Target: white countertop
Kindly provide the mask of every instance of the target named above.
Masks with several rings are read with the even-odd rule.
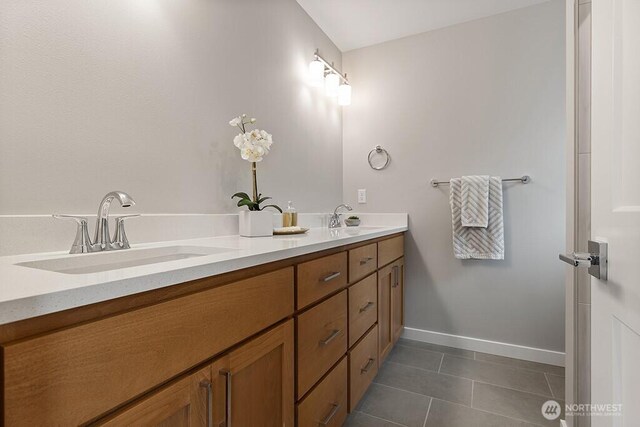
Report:
[[[147,291],[258,265],[402,232],[408,229],[407,225],[395,226],[344,228],[330,230],[326,228],[313,228],[305,235],[278,236],[258,238],[244,238],[236,235],[133,245],[130,251],[146,248],[177,246],[224,248],[232,249],[227,252],[89,274],[68,274],[15,265],[21,263],[56,258],[100,256],[100,253],[92,254],[70,255],[64,252],[54,252],[0,257],[0,324],[3,324]]]

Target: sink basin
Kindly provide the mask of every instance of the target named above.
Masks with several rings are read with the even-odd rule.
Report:
[[[15,264],[20,266],[68,274],[84,274],[101,272],[178,260],[235,251],[235,249],[212,247],[186,246],[171,246],[154,248],[114,251],[77,255],[71,257],[57,258],[26,262]]]

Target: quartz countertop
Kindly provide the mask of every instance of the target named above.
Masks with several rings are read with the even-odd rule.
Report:
[[[92,254],[70,255],[65,252],[54,252],[0,257],[0,324],[4,324],[134,294],[289,258],[382,237],[408,230],[407,224],[394,226],[366,227],[351,227],[335,229],[321,228],[311,228],[307,234],[256,238],[245,238],[236,235],[133,245],[128,251],[175,246],[229,249],[224,252],[182,259],[99,272],[82,274],[71,274],[38,269],[15,264],[35,261],[73,257],[83,257],[100,256],[100,253]]]

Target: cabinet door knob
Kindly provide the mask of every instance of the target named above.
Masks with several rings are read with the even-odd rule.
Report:
[[[370,301],[366,303],[367,304],[359,309],[359,312],[362,313],[366,311],[375,305],[375,303]]]
[[[231,418],[232,414],[231,413],[231,399],[232,375],[230,371],[225,369],[219,371],[220,375],[224,376],[226,385],[225,404],[225,427],[232,427]]]
[[[376,359],[373,358],[369,358],[366,365],[362,368],[361,369],[361,374],[367,373],[371,368]]]
[[[206,389],[207,397],[207,427],[213,427],[213,394],[212,385],[211,381],[207,380],[202,380],[199,385],[201,387]]]
[[[328,415],[321,421],[319,423],[320,426],[325,426],[329,424],[338,411],[340,407],[340,404],[336,403],[332,403],[332,408]]]
[[[332,331],[332,333],[326,339],[322,340],[319,342],[320,346],[326,346],[336,338],[338,337],[341,331],[340,329],[336,329]]]
[[[398,286],[399,284],[399,268],[398,266],[394,266],[393,269],[393,280],[392,287],[394,288]]]
[[[373,257],[366,257],[360,260],[360,265],[363,265],[374,259]]]
[[[321,279],[324,282],[328,282],[340,276],[341,274],[341,272],[333,272],[329,274]]]

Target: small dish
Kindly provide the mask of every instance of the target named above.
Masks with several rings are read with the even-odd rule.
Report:
[[[298,226],[294,227],[288,227],[276,228],[273,230],[273,234],[276,235],[290,235],[303,234],[309,231],[309,228],[297,227]]]

